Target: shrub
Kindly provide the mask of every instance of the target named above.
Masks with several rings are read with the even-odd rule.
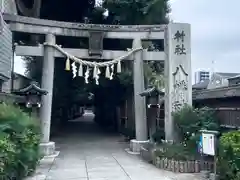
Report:
[[[178,132],[179,137],[178,135],[180,141],[184,141],[189,139],[192,133],[196,133],[197,132],[199,128],[199,124],[197,111],[193,108],[187,105],[185,105],[182,109],[173,113],[173,117],[176,128]]]
[[[203,108],[196,109],[198,116],[198,121],[200,122],[199,125],[201,129],[217,131],[220,129],[219,123],[217,118],[215,114],[215,110],[212,109],[207,107],[203,107]]]
[[[11,172],[13,172],[13,168],[12,164],[14,163],[16,154],[16,145],[10,140],[9,136],[5,136],[5,137],[2,136],[0,140],[0,171],[1,179],[7,179],[7,175],[8,177],[12,177]]]
[[[163,139],[164,141],[165,137],[165,133],[163,129],[159,129],[154,133],[153,133],[152,137],[155,142],[160,143],[162,142]]]
[[[219,148],[218,167],[218,169],[221,179],[226,180],[224,179],[233,180],[239,180],[240,178],[240,131],[233,131],[231,132],[225,133],[220,137]]]
[[[186,105],[178,111],[174,112],[173,115],[173,120],[174,120],[177,138],[175,144],[169,145],[164,145],[164,151],[159,151],[158,153],[159,157],[160,155],[164,156],[168,158],[172,158],[178,160],[188,160],[199,159],[199,155],[197,146],[198,142],[200,139],[200,132],[198,132],[202,129],[211,130],[219,130],[219,126],[215,117],[215,112],[212,110],[206,107],[198,109],[192,107],[187,105]]]
[[[40,158],[39,148],[40,138],[40,129],[36,119],[30,117],[19,108],[13,105],[7,104],[0,104],[0,151],[1,155],[0,170],[2,177],[8,177],[12,178],[21,179],[34,171],[38,162]]]
[[[135,139],[135,130],[130,128],[123,128],[122,127],[121,132],[124,136],[130,140],[131,139]]]
[[[181,161],[194,160],[196,159],[197,154],[194,150],[189,148],[183,144],[180,143],[176,144],[168,144],[164,143],[160,145],[158,149],[155,153],[156,156],[164,158],[172,159]]]
[[[215,117],[215,112],[209,108],[205,107],[198,109],[196,109],[187,105],[185,105],[182,109],[173,113],[173,117],[175,125],[176,125],[176,129],[178,133],[179,140],[192,147],[197,145],[196,144],[196,143],[199,139],[200,135],[199,131],[202,129],[209,130],[219,130],[219,125],[216,118]]]

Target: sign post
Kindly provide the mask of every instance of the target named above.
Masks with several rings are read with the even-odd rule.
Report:
[[[213,180],[218,180],[216,179],[217,177],[217,135],[220,133],[217,131],[212,131],[204,130],[200,130],[200,131],[202,134],[200,139],[199,148],[200,146],[200,151],[203,161],[203,157],[204,153],[206,155],[213,156],[214,158],[214,176]]]

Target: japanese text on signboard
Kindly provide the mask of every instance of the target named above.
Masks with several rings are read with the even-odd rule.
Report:
[[[179,31],[179,30],[174,34],[174,38],[173,38],[176,42],[177,40],[177,43],[175,47],[174,53],[177,55],[186,55],[186,49],[184,43],[185,39],[185,35],[186,36],[184,31]]]
[[[187,87],[187,82],[184,80],[180,80],[182,81],[175,81],[174,88],[173,97],[173,101],[172,105],[173,111],[177,111],[181,109],[184,105],[186,102],[187,104],[186,97],[186,93],[188,92],[186,92],[188,88]]]

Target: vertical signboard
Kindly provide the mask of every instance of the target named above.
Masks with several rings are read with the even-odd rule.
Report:
[[[190,25],[182,23],[172,23],[168,25],[168,26],[165,32],[165,52],[166,54],[165,63],[166,91],[165,89],[166,94],[165,99],[165,130],[167,140],[174,140],[174,126],[172,117],[172,113],[181,109],[185,104],[192,105],[192,94],[191,71],[191,42]]]
[[[203,133],[202,136],[202,150],[203,154],[214,156],[215,156],[215,136],[216,135],[212,134]]]

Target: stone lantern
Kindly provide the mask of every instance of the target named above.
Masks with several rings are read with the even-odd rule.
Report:
[[[148,109],[147,110],[147,120],[148,128],[149,132],[150,140],[152,140],[152,136],[156,131],[157,127],[157,123],[158,113],[160,106],[163,102],[159,102],[159,100],[163,101],[163,98],[159,98],[159,96],[162,97],[164,97],[164,92],[161,91],[154,87],[148,87],[144,92],[140,93],[140,96],[145,97],[146,97],[146,101]]]
[[[150,87],[148,88],[144,91],[145,92],[140,93],[140,96],[146,97],[146,100],[148,108],[159,108],[159,96],[164,96],[164,92],[162,92],[156,88],[154,87]]]
[[[31,82],[30,85],[22,89],[20,89],[14,92],[14,94],[20,95],[25,97],[25,104],[28,109],[31,109],[31,112],[36,114],[38,109],[40,108],[42,104],[41,103],[41,98],[42,96],[47,94],[47,91],[41,89],[37,82]]]

